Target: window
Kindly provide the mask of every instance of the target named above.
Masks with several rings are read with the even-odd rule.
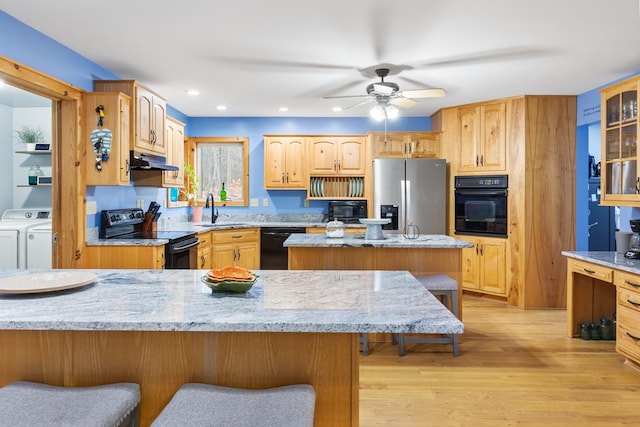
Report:
[[[248,206],[248,138],[236,137],[198,137],[193,139],[195,143],[193,164],[195,164],[196,172],[200,179],[201,200],[205,200],[208,194],[213,194],[216,205],[239,206]],[[226,191],[226,201],[220,201],[220,193],[223,183]]]

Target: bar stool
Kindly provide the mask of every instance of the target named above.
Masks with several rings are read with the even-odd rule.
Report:
[[[213,426],[255,427],[259,426],[299,427],[314,426],[315,392],[311,385],[301,384],[284,386],[259,390],[240,389],[199,383],[187,383],[180,388],[160,414],[152,423],[152,427]]]
[[[435,275],[416,276],[416,279],[429,291],[435,296],[441,296],[443,305],[447,306],[450,300],[452,314],[458,317],[458,282],[445,274],[437,274]],[[445,334],[441,337],[405,338],[403,333],[397,333],[394,337],[398,345],[398,352],[399,356],[404,356],[405,352],[404,347],[404,343],[431,343],[452,344],[453,348],[453,355],[457,357],[459,353],[458,342],[458,334]]]
[[[17,381],[0,388],[0,425],[37,427],[54,426],[76,427],[101,426],[137,427],[139,423],[138,407],[140,400],[140,390],[138,384],[132,383],[122,383],[85,387],[61,387],[38,383],[22,381]]]

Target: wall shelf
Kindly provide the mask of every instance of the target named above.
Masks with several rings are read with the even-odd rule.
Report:
[[[53,185],[51,184],[42,184],[34,185],[24,184],[20,184],[16,186],[19,187],[24,187],[24,188],[28,187],[32,188],[37,187],[50,187]]]
[[[23,154],[38,155],[46,154],[50,155],[53,153],[49,150],[16,150],[15,153]]]

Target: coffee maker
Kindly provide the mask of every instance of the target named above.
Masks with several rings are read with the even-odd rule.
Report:
[[[630,239],[629,246],[629,250],[624,254],[625,258],[636,259],[640,259],[640,219],[631,219],[630,222],[630,226],[633,233]]]

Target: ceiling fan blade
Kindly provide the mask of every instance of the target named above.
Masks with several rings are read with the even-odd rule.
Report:
[[[418,102],[411,99],[406,98],[402,97],[397,97],[390,100],[389,103],[403,108],[411,108],[419,104],[418,103]]]
[[[372,98],[371,95],[367,95],[355,95],[335,96],[324,96],[323,99],[332,99],[351,98]]]
[[[410,90],[402,91],[402,96],[409,98],[423,98],[438,97],[442,97],[446,95],[445,89],[440,88],[435,88],[431,89],[426,89]]]
[[[334,64],[326,64],[297,61],[284,61],[268,59],[233,57],[216,56],[211,59],[216,62],[224,63],[249,68],[270,68],[280,70],[284,69],[287,70],[295,69],[298,71],[303,71],[316,72],[320,69],[325,70],[334,70],[338,71],[347,70],[358,70],[357,67]]]
[[[393,92],[393,88],[389,86],[377,83],[374,83],[373,85],[375,92],[376,92],[383,95],[391,95]]]
[[[343,111],[347,111],[369,103],[373,101],[373,99],[368,99],[364,101],[363,101],[347,107],[343,108]]]

